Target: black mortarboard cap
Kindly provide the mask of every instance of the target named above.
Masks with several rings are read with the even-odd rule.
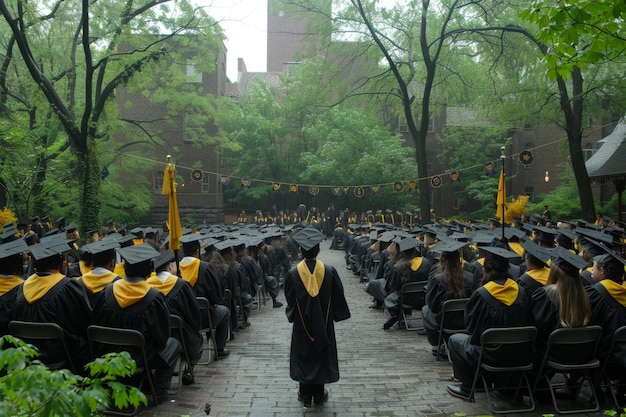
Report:
[[[519,255],[509,250],[500,247],[494,246],[485,246],[480,248],[489,254],[486,256],[494,256],[508,261],[510,259],[518,258]]]
[[[605,251],[605,249],[611,249],[600,242],[585,236],[580,239],[580,244],[585,252],[589,253],[592,257],[603,254]]]
[[[601,264],[605,265],[609,263],[615,263],[619,265],[626,266],[626,260],[620,257],[616,254],[610,249],[605,248],[602,254],[597,255],[593,257],[593,260]]]
[[[432,249],[436,251],[445,252],[456,252],[470,243],[466,241],[450,240],[440,240]]]
[[[91,230],[87,232],[88,237],[89,236],[92,236],[100,232],[98,231],[100,230],[95,229],[93,230]]]
[[[6,243],[0,244],[0,260],[14,256],[29,250],[29,248],[25,241],[21,239],[16,240],[12,241]]]
[[[567,273],[573,275],[577,275],[581,269],[587,267],[587,261],[583,258],[560,246],[552,250],[552,265],[556,265]]]
[[[70,225],[69,225],[64,229],[66,233],[68,232],[70,233],[76,231],[78,227],[77,225],[72,224]]]
[[[159,256],[159,252],[154,249],[150,244],[144,243],[143,244],[135,245],[122,248],[118,248],[117,250],[120,255],[124,260],[127,265],[133,265],[152,260]]]
[[[18,233],[19,235],[18,229],[13,226],[9,226],[11,227],[5,227],[3,230],[2,234],[0,234],[0,241],[5,242],[10,242],[10,241],[18,239]]]
[[[173,251],[168,249],[160,253],[158,257],[154,259],[154,266],[155,270],[158,270],[165,265],[169,263],[174,261],[176,259],[175,255]]]
[[[600,231],[583,228],[577,228],[576,230],[577,234],[579,234],[607,244],[611,244],[613,241],[612,235],[605,234]]]
[[[325,239],[325,235],[318,230],[310,225],[295,233],[292,238],[301,248],[308,251],[309,250],[316,246]]]
[[[86,244],[82,247],[91,254],[97,254],[116,249],[120,248],[120,244],[114,240],[102,240],[100,241]]]
[[[398,249],[402,252],[404,252],[412,249],[417,247],[419,243],[415,238],[411,237],[406,237],[401,240],[398,244]]]
[[[232,248],[231,239],[224,239],[226,240],[216,242],[215,244],[215,248],[220,252],[225,250],[228,249]]]
[[[45,243],[41,243],[30,246],[29,249],[33,258],[37,261],[39,261],[56,256],[60,255],[71,250],[66,240],[61,241],[53,241]]]
[[[522,243],[522,246],[529,254],[543,263],[546,264],[551,257],[551,250],[540,246],[530,240],[526,240],[526,241]]]

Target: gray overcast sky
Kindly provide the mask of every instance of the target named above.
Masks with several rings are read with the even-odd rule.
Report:
[[[249,72],[266,72],[267,30],[267,0],[194,0],[198,4],[205,5],[208,13],[219,21],[228,39],[225,43],[228,50],[227,61],[227,75],[234,82],[237,78],[237,58],[243,58]]]

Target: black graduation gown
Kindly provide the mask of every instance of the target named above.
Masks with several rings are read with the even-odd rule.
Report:
[[[465,324],[470,336],[470,344],[480,346],[480,337],[483,331],[489,328],[515,327],[532,325],[532,318],[530,308],[530,301],[524,288],[519,286],[513,285],[510,291],[517,291],[517,295],[512,304],[508,305],[500,301],[489,292],[485,286],[478,288],[471,296],[465,311]],[[504,346],[485,348],[485,362],[490,363],[499,363],[505,365],[518,365],[514,359],[519,357]],[[497,285],[506,285],[506,278],[494,280]],[[523,362],[528,358],[518,358]]]
[[[172,275],[167,279],[174,279],[175,283],[167,293],[164,292],[163,281],[159,280],[156,276],[148,278],[148,283],[165,295],[167,306],[170,314],[179,316],[182,320],[183,324],[185,339],[185,344],[187,348],[188,354],[194,364],[202,353],[203,336],[198,332],[202,327],[201,312],[194,292],[190,284],[184,280]],[[180,341],[181,337],[178,331],[171,335]]]
[[[531,296],[537,289],[543,287],[547,281],[547,276],[549,272],[549,269],[544,267],[543,269],[528,270],[521,275],[517,280],[518,284],[525,287],[528,291]]]
[[[600,325],[603,331],[601,342],[599,346],[598,358],[605,358],[608,353],[612,336],[619,327],[626,325],[626,288],[622,285],[604,280],[586,288],[590,301],[592,313],[591,322],[592,325]],[[611,354],[610,363],[613,366],[626,367],[626,346],[622,345],[616,347]]]
[[[538,358],[543,356],[545,352],[548,338],[553,331],[562,327],[560,323],[559,312],[560,304],[556,284],[551,284],[537,289],[532,295],[531,305],[534,323],[538,330],[537,337],[535,344],[536,348],[536,354]],[[572,345],[572,348],[562,348],[556,353],[553,349],[550,358],[565,363],[569,362],[569,358],[579,358],[585,354],[580,352],[585,347],[581,345]]]
[[[339,381],[339,373],[336,341],[334,329],[334,322],[350,318],[350,312],[345,298],[341,281],[334,267],[325,264],[325,270],[323,282],[317,296],[313,298],[308,294],[296,268],[292,268],[286,276],[284,286],[284,290],[287,303],[286,314],[289,322],[293,323],[290,356],[290,376],[293,380],[306,384],[321,384]]]
[[[443,279],[443,273],[438,273],[430,276],[426,290],[426,296],[425,300],[426,304],[422,310],[422,314],[424,326],[427,330],[439,332],[441,320],[441,311],[443,303],[449,299],[451,299],[451,295],[447,286]],[[451,329],[463,329],[465,325],[463,312],[456,312],[452,314],[446,314],[446,323],[445,327]],[[465,288],[465,298],[469,298],[474,290],[474,276],[469,272],[464,270]]]
[[[149,361],[164,349],[170,334],[170,314],[165,297],[162,293],[151,287],[141,300],[127,307],[120,306],[115,297],[112,282],[104,290],[96,294],[93,307],[93,324],[104,326],[137,330],[144,335],[146,352]],[[138,362],[138,366],[143,366],[140,360],[141,356],[139,352],[125,348],[122,350],[128,350],[132,357]],[[95,346],[96,357],[110,351],[110,347]]]
[[[24,294],[23,285],[17,287],[17,293],[11,319],[32,322],[50,322],[58,324],[64,331],[66,344],[72,356],[76,371],[80,371],[90,358],[86,332],[87,327],[91,324],[92,310],[84,288],[77,280],[68,277],[64,277],[47,291],[42,297],[31,303],[27,301]],[[39,347],[41,355],[40,359],[45,363],[59,362],[65,360],[65,353],[62,347],[55,341],[38,341],[33,343]]]
[[[12,311],[18,291],[17,287],[23,285],[23,280],[21,277],[13,276],[0,276],[0,337],[9,334],[8,324],[10,320]]]

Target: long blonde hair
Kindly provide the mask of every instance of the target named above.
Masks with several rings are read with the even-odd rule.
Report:
[[[554,284],[559,298],[559,318],[561,326],[570,328],[577,327],[582,327],[588,325],[590,321],[591,313],[590,302],[579,275],[573,276],[567,273],[555,264],[551,265],[547,285]]]

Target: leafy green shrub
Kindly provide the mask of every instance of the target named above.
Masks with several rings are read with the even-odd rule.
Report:
[[[108,354],[86,365],[89,377],[82,377],[74,374],[68,370],[50,370],[40,361],[35,359],[40,355],[35,347],[9,335],[0,338],[0,415],[17,417],[28,416],[64,417],[68,416],[87,417],[114,406],[120,409],[148,404],[145,396],[139,389],[123,384],[119,379],[134,374],[137,365],[127,352]]]

